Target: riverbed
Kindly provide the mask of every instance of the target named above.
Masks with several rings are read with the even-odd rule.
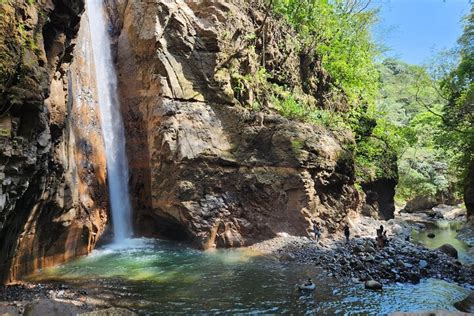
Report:
[[[88,296],[104,301],[113,306],[129,308],[141,314],[184,313],[244,313],[345,314],[361,314],[382,315],[397,311],[413,311],[443,309],[455,310],[452,304],[469,294],[469,290],[452,283],[434,279],[424,279],[417,285],[397,283],[386,285],[382,291],[369,291],[359,282],[342,282],[330,277],[317,266],[292,263],[282,263],[269,256],[264,256],[255,251],[239,249],[201,252],[173,242],[147,239],[131,239],[125,247],[109,246],[96,250],[90,255],[61,266],[43,271],[34,277],[34,281],[49,282],[60,282],[72,287],[84,289]],[[309,277],[317,284],[315,292],[303,293],[294,287]]]

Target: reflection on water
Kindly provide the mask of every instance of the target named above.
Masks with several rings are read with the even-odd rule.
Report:
[[[454,310],[451,304],[467,295],[468,291],[458,286],[437,280],[425,280],[417,285],[392,285],[379,292],[363,290],[363,284],[352,284],[342,283],[327,277],[316,267],[305,265],[284,265],[272,259],[261,257],[255,253],[241,250],[225,250],[202,252],[177,245],[169,242],[141,239],[135,239],[131,248],[104,249],[95,251],[92,255],[53,269],[47,270],[36,276],[37,280],[58,280],[82,287],[87,289],[89,295],[106,299],[116,306],[132,308],[142,314],[181,313],[249,313],[344,314],[386,314],[393,311],[406,311],[443,309]],[[317,285],[316,291],[309,293],[300,293],[295,288],[295,284],[311,276]]]
[[[462,227],[463,223],[461,222],[439,221],[427,227],[427,228],[413,233],[412,236],[414,240],[423,244],[428,248],[433,249],[437,248],[444,244],[450,244],[455,247],[458,252],[458,256],[460,261],[464,263],[474,264],[474,258],[469,253],[469,246],[462,241],[457,239],[458,230]],[[427,236],[431,233],[435,235],[434,239]]]

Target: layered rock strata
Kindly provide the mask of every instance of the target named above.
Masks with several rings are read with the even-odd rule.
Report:
[[[310,218],[318,218],[330,233],[337,230],[348,212],[357,208],[358,194],[354,187],[353,153],[345,148],[354,142],[349,132],[332,132],[323,127],[289,120],[277,114],[270,102],[262,97],[265,92],[238,79],[247,76],[257,76],[264,71],[272,76],[269,80],[306,92],[308,98],[318,99],[325,88],[327,77],[313,57],[296,54],[294,35],[289,28],[269,15],[257,1],[109,1],[115,15],[117,56],[122,106],[127,133],[131,176],[131,189],[136,217],[136,227],[140,233],[153,236],[160,235],[190,241],[200,248],[241,246],[272,237],[281,231],[296,235],[307,235]],[[261,112],[249,109],[256,102],[265,103]]]
[[[104,229],[107,218],[107,196],[105,186],[105,162],[96,106],[94,100],[93,65],[88,64],[90,57],[87,26],[84,18],[78,39],[77,35],[84,7],[83,0],[53,0],[29,1],[1,1],[0,8],[1,51],[0,60],[0,131],[0,282],[11,282],[37,269],[53,265],[90,252]]]

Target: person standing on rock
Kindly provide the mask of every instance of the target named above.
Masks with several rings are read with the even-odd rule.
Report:
[[[350,234],[350,230],[348,225],[346,224],[344,227],[344,234],[346,239],[346,243],[349,243]]]
[[[386,232],[384,232],[384,228],[383,225],[380,225],[380,228],[376,230],[376,240],[377,248],[381,249],[384,247],[386,235]]]
[[[318,223],[314,218],[312,221],[314,237],[316,242],[319,242],[321,235],[321,229]]]

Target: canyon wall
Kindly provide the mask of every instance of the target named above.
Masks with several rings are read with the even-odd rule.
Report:
[[[318,218],[329,234],[337,232],[349,212],[357,210],[360,196],[354,186],[353,136],[346,130],[332,131],[321,125],[314,125],[288,119],[278,114],[265,88],[252,78],[269,75],[268,81],[302,91],[308,101],[324,107],[330,80],[313,54],[298,52],[294,34],[288,26],[272,16],[260,1],[174,1],[141,1],[107,0],[107,11],[111,17],[122,107],[126,129],[135,230],[138,235],[166,237],[190,242],[200,248],[243,246],[272,237],[281,232],[307,236],[311,218]],[[105,158],[100,129],[88,25],[83,0],[43,0],[34,2],[20,0],[0,3],[0,29],[5,36],[0,37],[0,143],[0,277],[3,282],[11,282],[38,269],[56,264],[91,251],[105,229],[108,220]],[[342,102],[330,107],[345,109]]]
[[[353,153],[348,149],[353,143],[351,133],[346,131],[333,132],[322,126],[297,122],[280,116],[258,86],[240,87],[237,79],[247,76],[258,76],[263,66],[273,81],[305,92],[308,98],[320,100],[328,84],[328,78],[312,55],[297,54],[294,34],[288,26],[268,15],[260,1],[109,1],[109,11],[114,19],[121,99],[128,140],[128,153],[131,175],[131,192],[134,205],[136,231],[151,236],[162,236],[189,241],[200,248],[241,246],[272,237],[281,232],[297,235],[307,235],[310,218],[318,218],[331,234],[341,226],[348,212],[357,208],[360,198],[354,187]],[[258,111],[251,108],[255,101],[265,105]]]
[[[464,186],[464,194],[463,196],[467,211],[467,215],[468,219],[472,222],[474,221],[474,160],[473,158],[470,162]]]
[[[83,0],[53,0],[29,1],[18,0],[0,3],[0,96],[0,271],[0,282],[12,282],[22,276],[38,269],[56,264],[91,251],[105,227],[107,219],[107,195],[105,173],[105,162],[95,97],[94,84],[86,19],[80,19],[85,7]]]

